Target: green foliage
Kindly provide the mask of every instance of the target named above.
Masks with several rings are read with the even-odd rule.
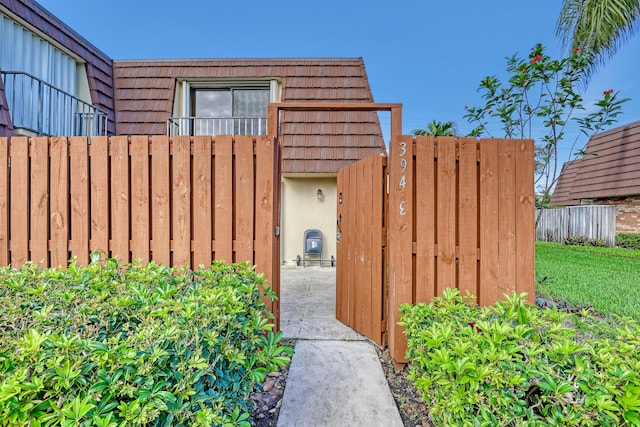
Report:
[[[228,265],[217,261],[209,268],[196,271],[168,268],[152,263],[120,266],[115,259],[95,260],[88,267],[77,266],[73,260],[67,269],[40,269],[29,263],[17,270],[8,267],[0,269],[0,391],[0,425],[61,426],[130,426],[140,425],[175,426],[250,425],[251,393],[254,385],[264,379],[265,374],[288,363],[292,349],[279,345],[281,334],[273,334],[260,289],[266,286],[264,278],[246,264]]]
[[[536,275],[539,279],[537,294],[555,300],[567,301],[575,306],[590,306],[600,313],[612,313],[622,316],[629,316],[640,322],[640,285],[640,251],[616,248],[604,248],[584,246],[566,246],[561,244],[545,242],[536,242]]]
[[[636,0],[602,1],[572,0],[564,0],[562,9],[557,22],[557,33],[560,37],[565,47],[574,48],[578,46],[584,50],[592,53],[592,64],[589,70],[592,73],[596,66],[606,63],[606,59],[611,58],[622,44],[634,34],[640,23],[640,2]]]
[[[631,426],[640,424],[640,331],[634,320],[623,318],[602,319],[585,312],[575,315],[553,309],[540,309],[525,303],[521,296],[513,295],[491,307],[474,306],[472,296],[462,297],[457,290],[449,289],[429,304],[405,305],[400,308],[408,340],[407,356],[410,361],[410,377],[430,405],[430,415],[435,425],[478,426]]]
[[[640,250],[640,233],[619,233],[616,235],[615,242],[616,246],[622,248]]]
[[[508,81],[502,82],[495,76],[488,76],[481,81],[479,89],[485,102],[484,106],[467,108],[466,119],[476,126],[470,136],[492,136],[510,138],[536,139],[536,186],[542,200],[546,200],[559,177],[559,166],[558,149],[561,144],[566,144],[571,155],[597,155],[597,153],[587,153],[578,143],[580,137],[589,138],[617,121],[617,116],[622,113],[622,104],[629,99],[619,97],[619,93],[610,89],[604,90],[602,99],[596,101],[593,110],[589,111],[584,107],[580,87],[590,64],[590,56],[576,48],[566,58],[554,59],[546,54],[542,45],[538,44],[530,52],[527,58],[520,58],[515,55],[507,59]],[[579,131],[574,141],[565,142],[566,130],[571,129],[571,123],[575,123]],[[499,121],[500,135],[491,135],[488,128],[489,121]]]
[[[608,247],[607,243],[603,240],[599,239],[595,239],[589,238],[585,236],[570,236],[565,239],[564,244],[566,245],[581,246],[604,247]]]
[[[412,131],[412,134],[416,136],[457,136],[457,132],[455,123],[451,121],[442,122],[434,120],[428,124],[426,129],[417,129]]]

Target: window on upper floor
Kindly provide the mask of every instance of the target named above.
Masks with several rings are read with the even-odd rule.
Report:
[[[278,86],[277,81],[242,82],[238,81],[218,81],[214,82],[181,82],[177,91],[177,100],[174,110],[180,114],[168,120],[168,135],[217,135],[221,134],[242,135],[265,135],[267,130],[267,107],[269,102],[276,102],[278,98]]]
[[[87,78],[83,62],[36,31],[28,28],[28,24],[19,22],[0,10],[0,68],[5,89],[5,93],[15,133],[28,135],[67,136],[105,134],[107,116],[91,105]]]

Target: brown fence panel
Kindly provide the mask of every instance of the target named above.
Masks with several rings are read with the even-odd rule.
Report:
[[[130,161],[132,174],[131,187],[131,258],[141,260],[144,264],[150,260],[150,227],[149,227],[151,216],[149,198],[150,173],[149,154],[149,145],[147,137],[141,136],[131,136],[130,155]]]
[[[389,163],[389,207],[388,211],[389,343],[392,356],[398,362],[405,361],[406,339],[397,323],[400,319],[398,308],[403,303],[427,302],[450,287],[458,288],[464,296],[468,290],[483,305],[493,304],[506,294],[527,292],[530,303],[535,297],[534,264],[535,248],[533,166],[533,142],[528,140],[510,140],[439,137],[402,137],[391,141]]]
[[[70,161],[70,170],[75,171],[77,179],[71,180],[70,191],[70,203],[71,237],[70,247],[71,255],[76,257],[79,263],[83,264],[87,264],[89,260],[90,225],[89,204],[89,179],[88,175],[89,167],[89,148],[84,138],[74,137],[69,139]]]
[[[10,263],[9,240],[9,206],[8,202],[9,196],[9,146],[7,138],[0,138],[0,265],[7,265]]]
[[[109,141],[107,137],[93,137],[89,147],[90,195],[91,204],[90,217],[90,248],[92,252],[97,251],[103,251],[105,255],[109,255],[110,208],[109,161]]]
[[[277,140],[266,137],[217,137],[115,136],[115,137],[73,138],[0,138],[0,264],[19,267],[29,260],[46,267],[65,265],[70,257],[77,257],[79,263],[86,264],[92,251],[102,251],[104,256],[115,257],[124,262],[152,260],[170,266],[209,264],[214,258],[232,262],[248,261],[263,273],[275,291],[279,291],[279,214],[280,152]],[[277,302],[270,305],[273,312],[279,315]]]
[[[151,140],[151,205],[153,214],[153,218],[151,226],[151,248],[154,261],[166,265],[171,264],[171,203],[170,142],[168,136],[153,136]]]
[[[49,146],[47,138],[32,138],[30,146],[30,195],[30,241],[31,253],[30,257],[33,262],[39,265],[49,265],[49,255],[48,251],[49,245],[49,175],[48,171],[49,167]]]
[[[384,343],[385,321],[384,275],[383,270],[383,221],[385,176],[383,170],[386,159],[378,155],[373,155],[357,162],[339,171],[337,180],[338,184],[338,231],[340,235],[337,245],[336,300],[336,318],[381,345]]]
[[[28,226],[29,220],[29,194],[28,189],[29,185],[29,139],[25,137],[18,137],[11,140],[10,153],[10,185],[9,202],[10,208],[9,221],[10,245],[11,254],[10,259],[11,263],[14,267],[18,267],[24,264],[29,258],[29,230]],[[39,262],[39,260],[34,260],[34,262]]]

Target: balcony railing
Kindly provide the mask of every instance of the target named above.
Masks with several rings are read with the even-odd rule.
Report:
[[[22,130],[40,136],[102,136],[107,135],[108,115],[97,108],[25,72],[7,71],[2,71],[6,97],[14,129],[18,131]]]
[[[213,118],[191,117],[172,117],[167,120],[167,133],[169,136],[188,135],[219,135],[223,134],[238,135],[266,135],[267,122],[267,118]]]

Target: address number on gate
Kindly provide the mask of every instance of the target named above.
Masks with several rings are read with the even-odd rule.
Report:
[[[407,144],[405,142],[401,142],[399,148],[400,146],[400,157],[401,157],[400,161],[401,175],[399,183],[399,187],[403,190],[406,186],[406,177],[405,173],[407,168],[407,161],[404,157],[406,154],[406,148]],[[404,216],[407,214],[405,205],[407,201],[401,200],[399,204],[399,212],[400,216]]]

